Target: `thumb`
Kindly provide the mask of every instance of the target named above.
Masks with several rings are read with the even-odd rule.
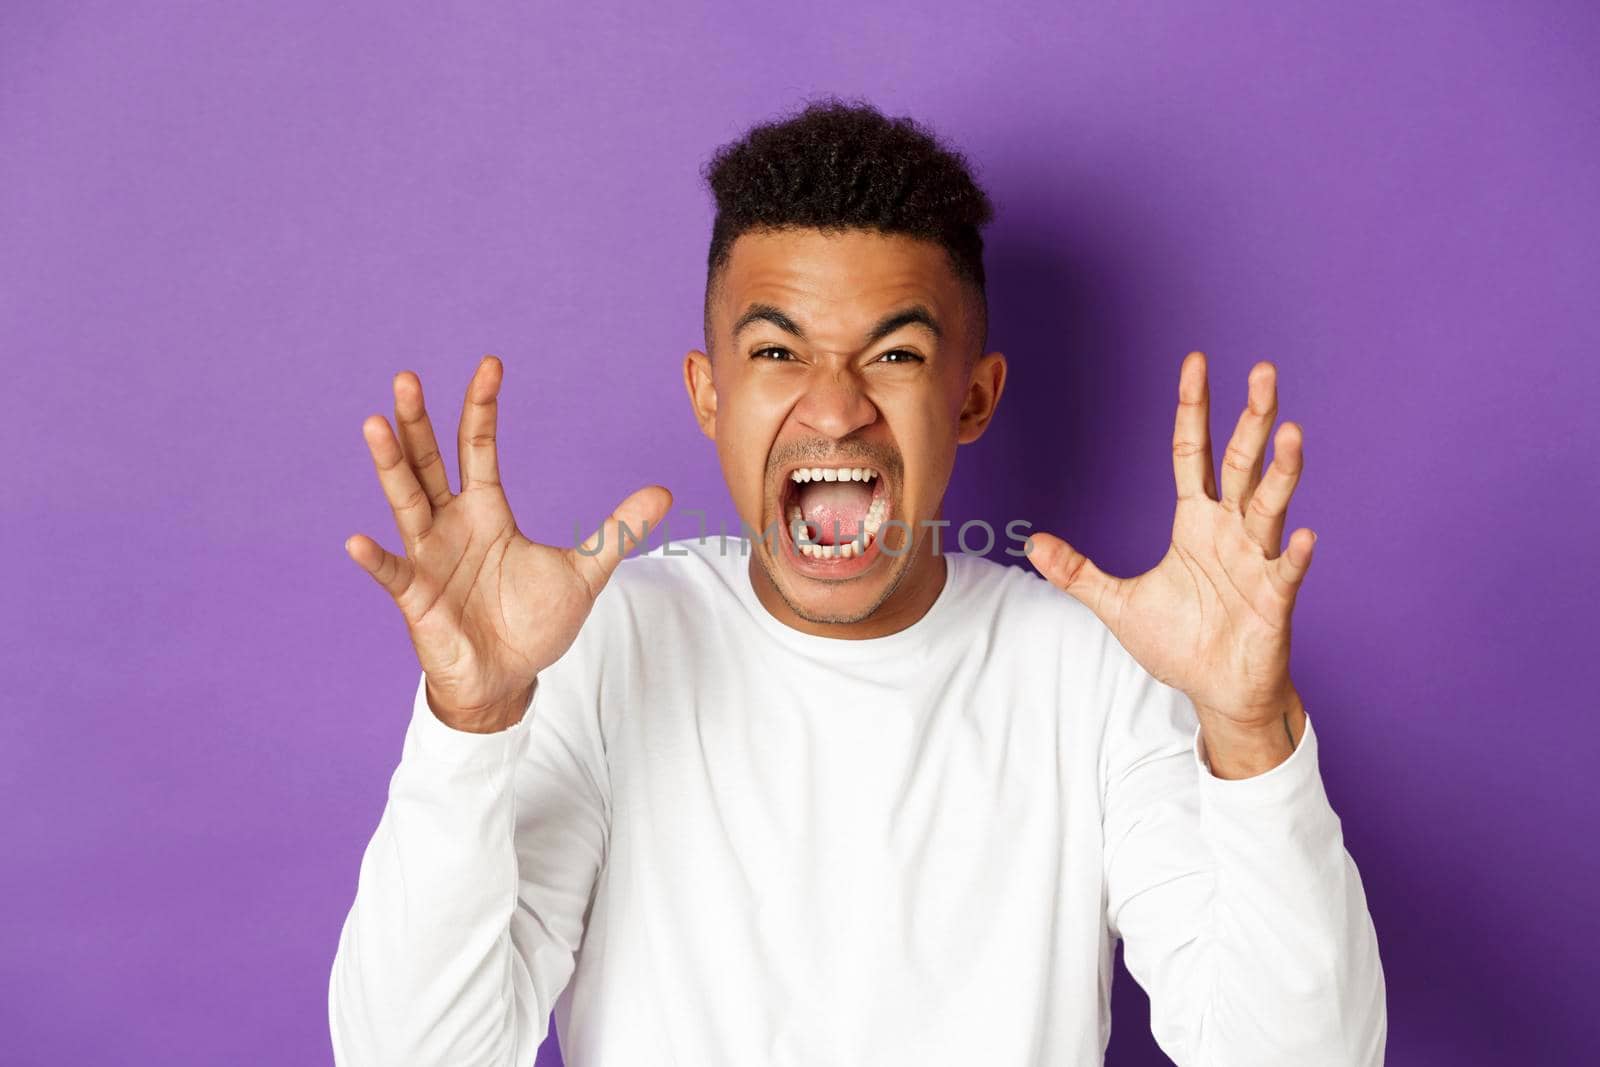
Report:
[[[1031,564],[1048,581],[1085,604],[1105,621],[1109,622],[1101,612],[1101,605],[1116,587],[1118,580],[1105,574],[1087,557],[1060,538],[1048,533],[1036,532],[1029,535],[1024,551]]]
[[[574,565],[584,577],[593,593],[597,594],[624,557],[647,539],[649,532],[659,524],[672,504],[672,495],[664,486],[652,485],[637,490],[622,501],[597,531],[571,552]]]

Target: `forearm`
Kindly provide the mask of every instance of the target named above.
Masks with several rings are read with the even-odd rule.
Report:
[[[519,1064],[529,1062],[543,1034],[525,977],[518,984],[510,929],[518,893],[518,864],[513,835],[513,766],[525,742],[525,728],[499,735],[468,735],[421,719],[415,704],[405,754],[391,779],[387,805],[362,860],[356,897],[343,927],[330,978],[329,1020],[336,1061],[342,1064],[411,1063]]]
[[[1198,1064],[1281,1063],[1347,1065],[1380,1065],[1386,1032],[1385,988],[1375,935],[1357,868],[1344,847],[1340,822],[1327,801],[1317,764],[1316,739],[1305,727],[1293,759],[1246,780],[1227,780],[1202,772],[1200,806],[1202,832],[1215,863],[1215,887],[1209,919],[1209,980]]]

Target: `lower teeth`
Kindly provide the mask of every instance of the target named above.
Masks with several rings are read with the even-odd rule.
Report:
[[[795,537],[796,545],[802,554],[810,558],[826,559],[839,558],[851,558],[865,553],[875,541],[876,535],[882,524],[881,509],[873,507],[861,527],[861,536],[839,544],[829,545],[801,543],[801,537],[807,533],[803,517],[798,508],[791,510],[791,531]]]

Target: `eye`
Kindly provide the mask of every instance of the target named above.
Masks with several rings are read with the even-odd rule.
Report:
[[[765,346],[754,350],[751,354],[751,358],[772,361],[787,361],[793,359],[792,353],[782,347],[774,346]],[[775,355],[766,355],[769,353],[775,353]]]
[[[878,361],[890,363],[902,363],[925,362],[924,356],[904,350],[891,350],[878,357]]]

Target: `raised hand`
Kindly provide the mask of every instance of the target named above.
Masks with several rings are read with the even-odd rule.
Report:
[[[515,723],[530,699],[537,674],[567,651],[622,555],[619,522],[641,541],[646,522],[653,529],[671,506],[671,494],[662,486],[647,486],[628,496],[584,546],[588,553],[533,543],[518,530],[500,482],[496,443],[497,398],[504,371],[500,359],[491,355],[481,360],[467,388],[458,433],[460,493],[452,494],[416,374],[406,371],[394,378],[396,436],[383,415],[370,416],[361,427],[404,545],[404,555],[391,554],[369,537],[357,534],[345,541],[346,552],[392,596],[402,612],[427,682],[427,695],[434,713],[449,726],[473,732],[494,732]]]
[[[1195,704],[1206,738],[1257,738],[1277,729],[1291,750],[1302,728],[1304,711],[1289,675],[1290,619],[1299,587],[1310,565],[1315,535],[1309,528],[1295,529],[1280,553],[1287,507],[1303,466],[1301,429],[1287,421],[1271,434],[1277,411],[1275,366],[1259,361],[1249,373],[1248,401],[1222,459],[1220,496],[1213,476],[1205,356],[1192,351],[1182,363],[1173,447],[1177,502],[1169,550],[1152,570],[1128,580],[1108,576],[1061,538],[1035,533],[1028,558],[1046,579],[1088,605],[1151,676],[1186,693]],[[1268,436],[1274,437],[1274,458],[1263,476],[1263,455]]]

